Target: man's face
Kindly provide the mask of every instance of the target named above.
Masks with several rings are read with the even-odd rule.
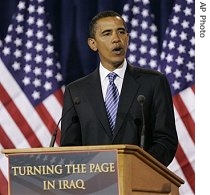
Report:
[[[128,45],[129,38],[123,23],[122,19],[118,17],[107,17],[98,20],[96,25],[95,32],[95,37],[88,40],[89,45],[94,51],[98,51],[99,55],[101,61],[103,66],[111,71],[118,67],[120,65],[121,65],[125,57]]]

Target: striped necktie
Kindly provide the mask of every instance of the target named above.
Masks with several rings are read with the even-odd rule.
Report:
[[[109,79],[109,83],[106,94],[105,103],[106,108],[107,112],[107,114],[109,121],[112,132],[113,134],[114,132],[114,130],[116,118],[117,109],[119,100],[119,93],[117,88],[115,84],[114,85],[114,81],[117,76],[117,74],[113,72],[112,72],[107,75]]]

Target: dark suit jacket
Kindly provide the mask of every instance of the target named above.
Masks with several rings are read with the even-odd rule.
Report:
[[[106,112],[101,86],[99,72],[99,68],[85,77],[73,82],[66,86],[64,97],[63,118],[61,125],[61,146],[74,146],[91,145],[114,144],[130,144],[139,145],[142,122],[141,108],[137,98],[140,94],[145,96],[144,109],[146,129],[145,150],[162,163],[167,166],[173,159],[177,148],[178,140],[175,126],[173,104],[170,90],[168,82],[165,76],[157,71],[141,69],[128,64],[125,74],[121,93],[119,103],[114,136],[111,132]],[[79,104],[74,105],[75,98],[79,99]]]

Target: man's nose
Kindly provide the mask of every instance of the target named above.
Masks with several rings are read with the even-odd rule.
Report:
[[[118,32],[114,32],[116,33],[113,33],[113,42],[119,42],[120,41],[120,37]]]

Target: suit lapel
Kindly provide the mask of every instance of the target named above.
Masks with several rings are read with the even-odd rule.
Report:
[[[136,81],[135,79],[136,79],[134,74],[132,70],[133,69],[132,67],[128,65],[127,70],[126,70],[124,79],[121,93],[120,98],[118,109],[116,124],[115,129],[115,133],[113,138],[114,140],[114,138],[120,129],[121,126],[126,116],[126,113],[128,113],[130,107],[134,99],[137,95],[137,93],[139,86]]]
[[[96,116],[104,128],[104,129],[111,139],[112,139],[112,135],[109,124],[108,119],[106,114],[106,110],[102,93],[100,78],[99,73],[99,69],[97,68],[92,74],[89,79],[87,85],[87,87],[88,85],[86,94],[88,97],[88,99],[95,112]]]

